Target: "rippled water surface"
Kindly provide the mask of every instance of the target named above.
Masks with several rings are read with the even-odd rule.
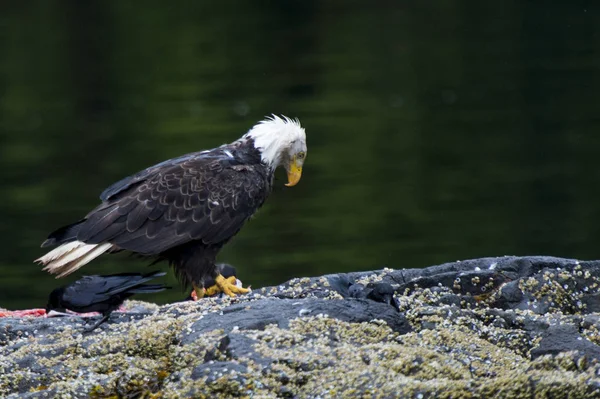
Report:
[[[50,289],[83,274],[147,270],[145,261],[121,255],[103,256],[82,269],[76,276],[57,281],[31,262],[45,252],[38,247],[51,230],[78,219],[97,204],[100,192],[114,181],[160,161],[234,140],[267,114],[280,113],[299,118],[307,130],[309,150],[303,178],[296,187],[286,188],[283,172],[267,205],[220,254],[220,260],[235,264],[244,283],[255,287],[280,283],[292,277],[387,267],[416,267],[480,256],[542,254],[581,258],[600,258],[600,203],[598,155],[600,151],[600,7],[594,3],[537,6],[531,2],[464,3],[460,2],[331,2],[305,1],[235,2],[235,9],[219,2],[137,4],[129,1],[83,2],[8,2],[0,4],[0,307],[16,308],[42,306]],[[184,297],[170,273],[168,281],[177,288],[152,299],[163,302]]]

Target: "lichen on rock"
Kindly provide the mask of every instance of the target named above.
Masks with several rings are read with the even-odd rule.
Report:
[[[455,262],[423,269],[385,270],[296,279],[276,287],[267,287],[238,298],[208,298],[200,301],[148,306],[138,301],[127,303],[129,312],[112,314],[111,321],[90,334],[83,333],[84,320],[80,318],[0,318],[0,395],[10,398],[77,397],[137,397],[160,398],[193,397],[227,398],[232,397],[413,397],[462,398],[492,397],[503,398],[562,397],[577,398],[600,397],[600,318],[599,291],[600,263],[545,257],[501,257]],[[374,284],[391,284],[396,307],[355,293]]]

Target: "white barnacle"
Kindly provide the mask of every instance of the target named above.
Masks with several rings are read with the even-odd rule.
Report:
[[[298,313],[300,315],[298,316],[303,316],[307,315],[311,313],[311,310],[305,308],[301,308],[303,309],[300,309]]]

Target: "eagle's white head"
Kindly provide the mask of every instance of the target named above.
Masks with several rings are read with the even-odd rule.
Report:
[[[255,146],[261,153],[262,161],[274,170],[280,165],[284,166],[288,175],[288,182],[285,186],[293,186],[297,184],[300,179],[303,165],[307,151],[305,130],[301,126],[299,121],[283,116],[272,115],[264,120],[259,122],[248,131],[242,138],[252,138]]]

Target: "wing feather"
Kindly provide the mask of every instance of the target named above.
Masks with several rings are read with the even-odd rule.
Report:
[[[127,216],[126,228],[128,232],[133,232],[139,229],[145,223],[149,220],[149,216],[155,205],[146,200],[138,203],[137,207],[132,210]]]
[[[116,236],[122,233],[124,229],[124,222],[119,223],[114,223],[105,227],[105,228],[101,230],[97,233],[89,237],[88,241],[98,243],[103,242],[110,241]]]
[[[221,157],[208,153],[172,162],[166,162],[141,172],[127,181],[121,181],[105,191],[105,202],[89,214],[79,234],[89,243],[109,242],[120,248],[148,255],[157,254],[192,240],[201,240],[207,244],[216,244],[227,240],[237,233],[245,222],[263,203],[270,188],[270,177],[263,165],[237,165],[227,156]]]
[[[119,204],[114,204],[110,207],[104,207],[99,209],[95,212],[90,213],[78,233],[76,238],[82,242],[93,243],[99,243],[102,241],[96,241],[92,240],[92,237],[97,235],[107,227],[118,223],[119,220],[124,214],[120,212]]]

